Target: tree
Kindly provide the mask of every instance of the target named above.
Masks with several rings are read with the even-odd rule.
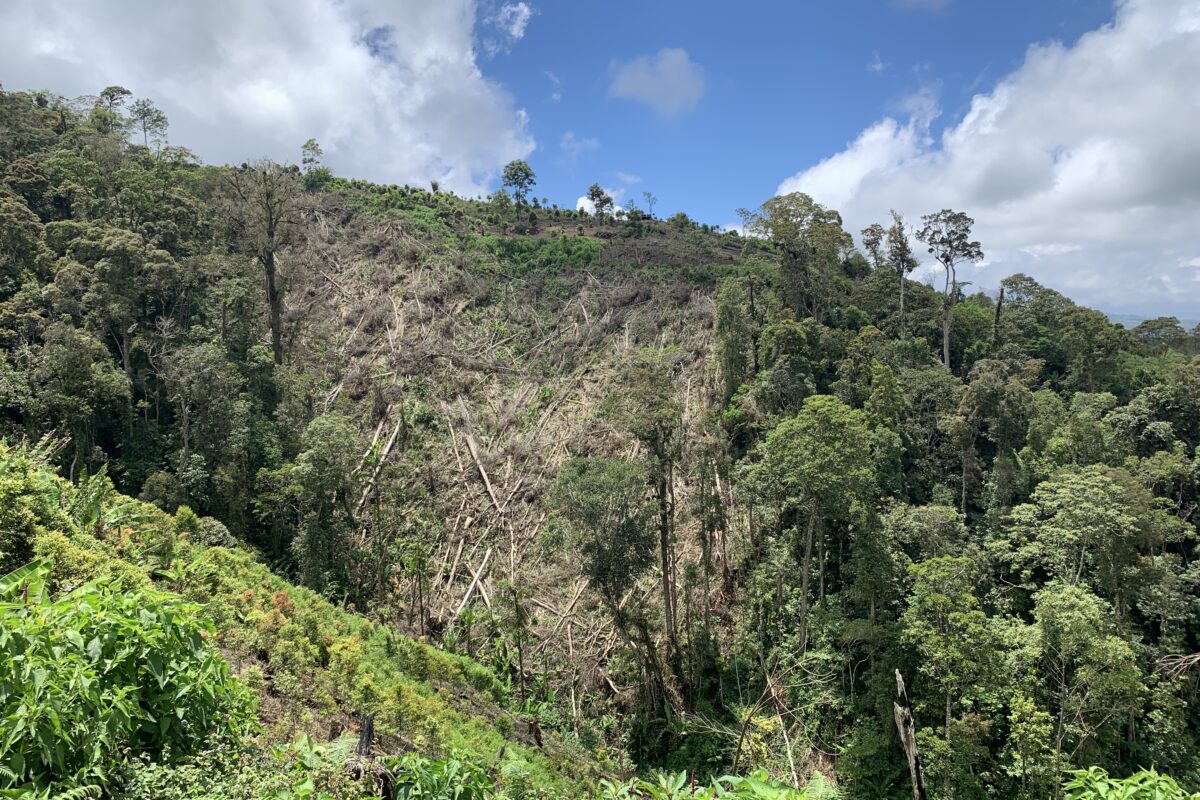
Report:
[[[598,183],[594,183],[589,188],[586,196],[588,200],[592,202],[597,217],[602,217],[609,213],[613,205],[613,200]]]
[[[882,244],[887,231],[878,223],[873,223],[860,232],[862,243],[870,258],[873,268],[878,269],[883,266],[883,255]]]
[[[1111,602],[1118,615],[1124,618],[1142,589],[1149,589],[1145,574],[1152,564],[1142,556],[1159,552],[1165,543],[1184,534],[1181,521],[1160,509],[1152,494],[1135,478],[1124,471],[1096,464],[1079,469],[1063,469],[1038,486],[1029,502],[1012,508],[1002,553],[1023,580],[1050,579],[1068,586],[1085,586]]]
[[[663,608],[667,637],[671,644],[673,658],[677,647],[677,620],[674,585],[672,546],[675,494],[674,479],[675,467],[681,455],[682,439],[682,407],[673,378],[675,369],[671,354],[646,349],[634,353],[624,366],[621,376],[621,389],[609,396],[604,407],[605,415],[630,432],[645,448],[658,509],[658,523],[663,589]]]
[[[944,267],[945,275],[942,309],[943,349],[943,364],[950,368],[950,323],[951,313],[958,291],[956,272],[958,264],[980,262],[984,257],[979,242],[969,240],[974,220],[965,214],[948,209],[943,210],[922,217],[923,226],[916,234],[918,239],[927,246],[929,253]]]
[[[41,244],[42,225],[37,216],[20,197],[0,190],[0,300],[6,299],[15,292],[26,276],[33,274],[37,255],[44,249]]]
[[[655,204],[658,202],[658,198],[649,191],[643,191],[642,195],[648,209],[649,216],[653,218]]]
[[[906,334],[905,300],[907,277],[920,264],[913,253],[902,216],[894,210],[891,213],[893,222],[886,232],[886,263],[897,274],[899,281],[899,300],[900,334],[902,339]]]
[[[296,223],[298,192],[294,171],[270,161],[263,161],[253,165],[244,165],[228,173],[227,184],[234,198],[235,233],[245,250],[257,260],[263,269],[268,304],[272,351],[276,364],[283,364],[282,319],[284,288],[278,276],[277,252],[289,239],[290,228]]]
[[[1053,738],[1056,797],[1063,772],[1084,748],[1096,742],[1097,735],[1108,724],[1122,719],[1137,707],[1145,690],[1138,668],[1134,649],[1118,634],[1116,626],[1107,618],[1103,602],[1082,587],[1055,583],[1038,593],[1035,597],[1032,645],[1036,653],[1038,672],[1042,675],[1054,726]]]
[[[780,532],[795,532],[802,547],[799,632],[801,651],[805,650],[808,642],[809,589],[813,552],[820,526],[861,512],[871,496],[875,480],[871,462],[871,440],[868,420],[862,411],[852,409],[836,398],[828,395],[818,395],[807,399],[798,415],[780,423],[759,446],[760,459],[751,470],[750,478],[758,495],[778,508]]]
[[[350,563],[350,550],[347,538],[353,524],[350,500],[357,488],[352,479],[358,444],[349,421],[343,417],[331,414],[319,416],[308,423],[301,436],[300,451],[295,460],[274,470],[261,470],[256,478],[255,511],[273,535],[272,548],[275,556],[288,555],[294,560],[300,582],[317,591],[345,591]]]
[[[852,238],[843,230],[841,216],[834,210],[825,208],[804,193],[792,193],[771,198],[755,210],[739,209],[747,232],[770,241],[782,254],[781,276],[783,280],[785,299],[794,310],[819,318],[823,310],[822,298],[828,294],[833,272],[843,256],[852,248]]]
[[[302,158],[301,160],[302,170],[306,173],[320,166],[323,155],[323,151],[319,144],[315,138],[310,138],[301,146]]]
[[[158,148],[166,142],[166,134],[169,124],[166,114],[157,108],[151,100],[142,98],[132,104],[130,111],[130,116],[135,127],[141,131],[143,138],[143,145],[149,147],[152,140]]]
[[[68,477],[74,481],[78,465],[92,465],[92,451],[99,425],[119,417],[128,407],[132,389],[127,376],[114,367],[107,349],[84,330],[72,327],[68,321],[54,323],[44,332],[42,344],[29,365],[29,377],[32,388],[29,412],[42,431],[60,428],[71,436],[72,454]]]
[[[960,448],[961,464],[960,512],[966,513],[971,474],[979,467],[977,446],[981,435],[992,448],[992,506],[1007,509],[1010,500],[1016,450],[1024,445],[1030,417],[1034,409],[1033,395],[1028,387],[1029,376],[1012,369],[1007,362],[984,358],[971,369],[970,381],[954,415],[943,418],[940,422],[943,432],[948,433]]]
[[[955,753],[952,727],[955,706],[965,700],[973,699],[978,689],[989,683],[989,664],[995,643],[975,590],[979,582],[976,565],[970,557],[942,556],[908,567],[913,586],[908,606],[901,619],[904,640],[920,653],[920,672],[941,690],[944,707],[944,738],[950,754],[949,763],[939,765],[948,788],[952,772],[969,773],[969,765],[963,757]]]
[[[555,480],[552,492],[555,504],[569,528],[573,544],[582,557],[582,566],[591,584],[598,592],[618,631],[637,657],[648,699],[653,709],[661,708],[666,698],[662,673],[651,637],[638,602],[630,596],[638,580],[654,562],[653,507],[647,502],[646,489],[649,477],[643,464],[618,458],[574,458],[565,465]]]
[[[1023,800],[1037,800],[1046,796],[1050,782],[1054,779],[1053,722],[1049,713],[1042,709],[1025,693],[1019,691],[1009,702],[1010,712],[1008,718],[1009,734],[1006,748],[1009,760],[1008,772],[1019,777],[1020,792],[1019,797]]]
[[[1153,354],[1159,355],[1174,349],[1181,348],[1188,338],[1188,334],[1176,317],[1168,316],[1162,316],[1142,321],[1132,330],[1132,334],[1145,344],[1147,350]]]
[[[125,102],[132,95],[131,91],[121,86],[114,85],[104,88],[96,99],[90,114],[90,121],[96,131],[104,135],[122,132],[126,130],[128,122],[121,112]]]
[[[126,100],[132,95],[132,92],[124,87],[117,85],[107,87],[101,91],[97,101],[98,106],[110,112],[115,112],[121,108]]]
[[[510,189],[518,205],[524,205],[528,193],[536,183],[536,177],[534,172],[525,160],[513,160],[504,167],[502,174],[502,185]]]

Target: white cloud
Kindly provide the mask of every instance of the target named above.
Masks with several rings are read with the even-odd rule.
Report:
[[[496,17],[497,26],[504,30],[512,40],[520,40],[524,35],[527,26],[534,13],[533,8],[523,1],[516,3],[508,3],[502,6]]]
[[[564,159],[568,165],[573,166],[583,156],[594,152],[600,148],[600,141],[593,137],[579,137],[572,131],[567,131],[561,136],[560,145]]]
[[[557,103],[561,101],[562,97],[562,81],[553,71],[546,71],[544,73],[551,84],[551,92],[550,97],[551,101]]]
[[[874,74],[881,74],[889,69],[890,65],[889,63],[883,61],[876,51],[873,55],[872,60],[867,65],[867,70]]]
[[[678,48],[665,48],[652,56],[641,56],[623,63],[614,63],[610,69],[612,79],[608,92],[610,97],[634,100],[645,104],[664,117],[673,117],[693,109],[704,95],[705,81],[703,69],[691,60],[686,50]]]
[[[507,52],[524,37],[527,26],[536,12],[528,3],[524,2],[504,3],[495,14],[487,18],[486,23],[491,30],[482,37],[482,45],[489,56]]]
[[[1185,312],[1197,306],[1193,277],[1185,271],[1178,254],[1200,251],[1200,136],[1200,95],[1195,88],[1200,69],[1200,0],[1127,0],[1119,3],[1113,23],[1086,34],[1071,46],[1054,42],[1030,47],[1023,63],[988,92],[976,95],[965,115],[934,139],[929,128],[938,111],[928,95],[917,95],[899,116],[885,118],[861,132],[845,149],[781,182],[779,192],[805,191],[842,212],[851,230],[885,219],[889,208],[895,208],[915,222],[920,215],[946,206],[965,211],[977,220],[976,233],[989,257],[988,266],[970,270],[967,279],[992,288],[1006,275],[1021,270],[1083,302],[1112,310]]]
[[[444,186],[468,194],[480,193],[504,162],[528,155],[535,146],[524,116],[504,89],[481,74],[475,57],[475,6],[471,0],[323,0],[246,2],[218,0],[203,4],[129,0],[105,7],[82,0],[18,0],[0,5],[0,70],[8,89],[44,87],[68,95],[98,92],[105,85],[117,83],[155,101],[170,116],[172,141],[189,147],[209,162],[236,162],[261,157],[296,161],[300,143],[315,136],[325,150],[327,163],[338,173],[384,181],[420,184],[435,178]]]
[[[620,171],[616,172],[616,176],[622,183],[629,184],[636,184],[641,182],[642,178],[638,175]]]

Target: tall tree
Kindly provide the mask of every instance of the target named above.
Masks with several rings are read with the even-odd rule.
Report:
[[[143,145],[149,147],[152,140],[158,148],[166,141],[166,134],[169,124],[166,114],[156,107],[151,100],[143,98],[134,102],[130,109],[130,117],[136,129],[140,131],[143,137]]]
[[[860,231],[861,240],[874,268],[878,269],[883,266],[883,252],[882,245],[886,232],[882,225],[878,223],[873,223]]]
[[[612,198],[598,183],[594,183],[589,188],[586,195],[587,199],[592,202],[597,217],[603,217],[611,211],[614,202]]]
[[[1054,725],[1053,739],[1056,798],[1060,796],[1059,786],[1063,772],[1086,747],[1098,747],[1097,736],[1106,726],[1119,724],[1140,702],[1145,690],[1138,668],[1136,653],[1106,613],[1103,602],[1082,587],[1054,583],[1035,595],[1034,620],[1029,640],[1036,657],[1036,667],[1042,679]]]
[[[575,458],[565,464],[553,486],[553,498],[573,537],[573,543],[581,555],[584,573],[599,594],[617,629],[637,658],[647,699],[654,710],[661,708],[666,699],[662,672],[639,602],[630,596],[640,577],[654,563],[653,509],[646,499],[647,472],[641,463],[616,458]]]
[[[781,275],[783,279],[785,297],[794,310],[820,318],[824,309],[822,298],[826,296],[833,279],[833,268],[852,247],[852,238],[843,230],[841,217],[836,210],[826,208],[804,193],[791,193],[770,199],[754,210],[738,209],[747,232],[770,241],[782,254]]]
[[[899,282],[899,309],[901,338],[906,337],[906,313],[905,308],[906,286],[908,275],[920,264],[913,253],[907,230],[902,216],[895,210],[891,211],[892,223],[886,231],[886,264],[897,274]]]
[[[956,272],[958,264],[980,262],[984,256],[979,242],[970,240],[974,220],[965,214],[948,209],[922,216],[923,227],[916,233],[918,239],[927,246],[929,253],[944,267],[945,275],[942,310],[943,348],[943,364],[950,368],[950,327],[951,313],[958,291]]]
[[[658,199],[654,194],[649,191],[643,191],[643,197],[648,209],[649,216],[653,219],[654,207],[658,200]]]
[[[944,737],[948,751],[945,763],[936,765],[948,791],[956,773],[964,775],[971,771],[962,756],[954,751],[953,726],[955,708],[960,702],[975,698],[978,688],[989,683],[988,671],[995,642],[975,591],[979,583],[978,566],[969,556],[941,556],[908,567],[914,588],[901,621],[904,641],[916,648],[921,657],[920,672],[941,690],[944,716]]]
[[[276,364],[283,364],[282,319],[284,288],[278,274],[277,254],[288,239],[291,226],[297,221],[298,187],[294,170],[270,161],[263,161],[252,165],[244,165],[229,172],[227,183],[233,195],[235,231],[242,245],[259,263],[263,270],[268,304],[272,351]]]
[[[675,468],[681,456],[683,409],[673,377],[675,366],[672,362],[672,354],[649,349],[635,352],[622,369],[621,389],[609,396],[604,408],[606,415],[630,432],[645,449],[658,510],[658,525],[663,587],[663,605],[666,633],[672,648],[672,658],[677,654],[677,621],[674,580],[673,536],[675,501]]]
[[[874,490],[869,422],[865,414],[828,395],[818,395],[807,399],[798,415],[786,420],[773,429],[759,448],[760,461],[752,468],[750,477],[757,494],[778,509],[780,532],[795,532],[802,550],[799,627],[800,649],[804,651],[808,644],[809,589],[814,547],[818,534],[825,535],[822,525],[861,511]]]
[[[502,185],[510,189],[517,204],[521,206],[525,204],[528,193],[536,183],[535,173],[526,161],[517,159],[510,162],[504,167],[502,174]]]

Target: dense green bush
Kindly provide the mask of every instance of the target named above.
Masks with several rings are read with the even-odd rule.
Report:
[[[34,562],[0,579],[0,610],[3,614],[0,642],[0,787],[27,787],[40,790],[56,785],[70,787],[107,782],[117,762],[132,754],[154,761],[179,757],[199,749],[215,733],[239,735],[252,725],[254,705],[251,695],[229,674],[226,663],[206,639],[213,631],[199,616],[198,607],[172,595],[141,587],[126,588],[117,581],[93,581],[53,598],[46,584],[52,565],[45,560]]]
[[[1097,767],[1075,773],[1065,784],[1064,800],[1198,800],[1200,794],[1189,793],[1182,789],[1175,780],[1152,769],[1139,771],[1124,779],[1110,777],[1104,769]]]
[[[556,238],[527,238],[487,235],[475,239],[472,245],[495,256],[506,264],[505,269],[519,275],[527,272],[553,274],[573,270],[586,269],[596,264],[600,256],[601,244],[598,240],[580,236],[564,236]]]

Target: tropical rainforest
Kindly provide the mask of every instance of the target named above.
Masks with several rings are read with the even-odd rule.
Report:
[[[986,257],[965,211],[944,209],[847,232],[837,211],[797,193],[743,211],[743,235],[633,205],[618,208],[597,184],[591,214],[539,199],[531,165],[513,161],[490,198],[340,178],[323,165],[319,142],[298,143],[296,164],[207,165],[168,139],[168,118],[150,102],[114,85],[89,98],[0,90],[0,797],[105,798],[779,798],[1187,798],[1200,790],[1200,515],[1200,330],[1160,317],[1126,328],[1021,274],[974,293],[958,271]],[[922,260],[938,266],[933,285],[911,277]]]

